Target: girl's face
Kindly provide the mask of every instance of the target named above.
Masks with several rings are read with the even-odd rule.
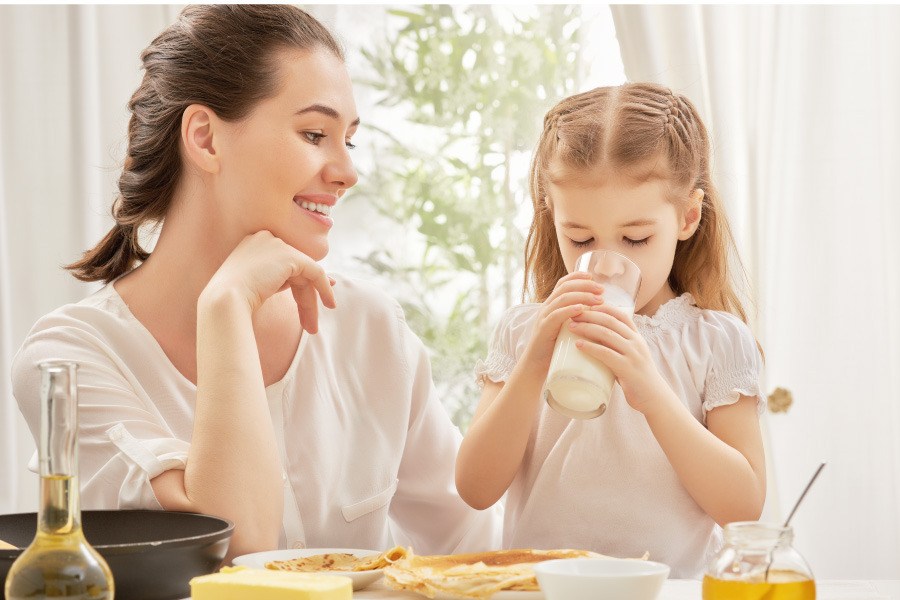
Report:
[[[681,210],[665,197],[666,182],[657,178],[639,184],[623,178],[615,178],[596,183],[550,183],[548,201],[551,205],[558,242],[567,270],[572,273],[577,257],[590,250],[613,250],[626,256],[640,268],[642,280],[635,305],[635,312],[651,315],[666,301],[675,296],[667,281],[672,267],[677,241],[691,237],[699,222],[701,193],[692,195],[688,210]]]
[[[349,153],[350,141],[359,123],[350,80],[344,63],[327,50],[315,49],[310,51],[284,50],[277,55],[280,74],[280,87],[275,95],[259,102],[247,117],[237,122],[218,122],[220,170],[214,181],[214,196],[221,205],[222,234],[233,238],[234,243],[250,233],[267,230],[315,260],[323,259],[328,251],[327,235],[333,224],[331,210],[345,191],[358,181]]]

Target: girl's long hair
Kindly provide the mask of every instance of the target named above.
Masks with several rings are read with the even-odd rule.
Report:
[[[149,256],[139,243],[138,230],[146,222],[158,222],[165,217],[181,175],[180,138],[181,116],[191,103],[209,107],[223,120],[236,121],[246,116],[258,102],[277,92],[279,80],[275,55],[277,50],[324,48],[343,60],[342,49],[325,27],[309,14],[292,5],[265,5],[193,5],[184,9],[176,22],[161,32],[141,54],[145,76],[127,104],[131,115],[128,126],[126,159],[118,183],[119,195],[112,205],[113,227],[100,242],[67,268],[79,280],[108,282],[132,269],[136,262],[145,260]]]
[[[551,168],[575,176],[600,169],[626,174],[639,181],[651,176],[663,176],[668,183],[672,202],[686,203],[691,192],[698,188],[704,191],[701,221],[693,236],[677,243],[669,284],[676,294],[691,293],[699,307],[730,312],[747,322],[747,314],[734,286],[730,253],[736,249],[720,197],[710,175],[710,144],[707,131],[694,106],[686,97],[663,86],[650,83],[629,83],[615,87],[603,87],[566,98],[545,115],[543,131],[532,161],[530,188],[535,215],[526,242],[526,276],[523,294],[540,303],[550,295],[559,279],[567,274],[556,235],[551,207],[547,201],[549,181],[561,173],[551,173]],[[737,259],[734,267],[743,275],[743,269]]]

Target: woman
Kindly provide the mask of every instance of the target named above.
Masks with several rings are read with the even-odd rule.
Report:
[[[39,432],[39,361],[54,358],[79,361],[82,499],[86,508],[152,508],[209,513],[231,519],[236,525],[229,556],[284,546],[384,548],[394,541],[411,544],[420,553],[496,547],[497,514],[473,512],[458,497],[453,482],[453,463],[460,437],[435,397],[426,350],[406,325],[398,304],[366,284],[327,276],[317,262],[327,254],[332,208],[358,179],[348,152],[359,121],[340,47],[320,22],[290,5],[210,5],[189,7],[141,53],[146,75],[131,100],[127,156],[113,213],[117,225],[71,269],[78,279],[107,283],[98,293],[42,317],[28,335],[13,364],[14,393],[34,436]],[[163,222],[153,253],[144,252],[137,239],[140,226]]]

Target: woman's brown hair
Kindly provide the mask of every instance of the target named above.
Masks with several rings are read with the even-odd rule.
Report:
[[[145,260],[149,255],[140,245],[138,235],[141,224],[161,221],[166,215],[181,174],[180,131],[182,114],[190,104],[209,106],[223,120],[236,121],[246,116],[258,102],[278,92],[277,50],[324,48],[343,60],[343,51],[329,31],[311,15],[292,5],[195,5],[184,8],[176,22],[161,32],[141,54],[144,76],[129,102],[128,144],[123,171],[118,181],[119,195],[111,208],[115,224],[99,244],[84,253],[81,259],[65,267],[79,280],[108,282],[132,269],[136,262]]]
[[[663,86],[650,83],[628,83],[620,86],[599,88],[563,99],[546,114],[542,134],[532,162],[530,188],[534,209],[534,217],[526,243],[526,275],[524,293],[540,303],[548,297],[559,279],[567,274],[556,236],[551,207],[547,200],[551,166],[576,176],[600,168],[630,175],[639,180],[651,174],[663,176],[668,181],[672,202],[686,202],[694,189],[704,191],[701,222],[693,236],[677,243],[669,284],[676,294],[691,293],[699,307],[730,312],[747,322],[746,312],[735,290],[728,255],[735,247],[724,209],[710,174],[710,144],[707,131],[694,106],[686,97]]]

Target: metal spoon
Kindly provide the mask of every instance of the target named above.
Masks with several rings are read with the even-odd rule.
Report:
[[[787,527],[802,501],[826,464],[825,462],[822,462],[817,469],[796,502],[784,523],[783,527]],[[769,572],[773,558],[774,548],[769,555],[769,559],[765,574],[765,581],[768,582],[769,576]]]

